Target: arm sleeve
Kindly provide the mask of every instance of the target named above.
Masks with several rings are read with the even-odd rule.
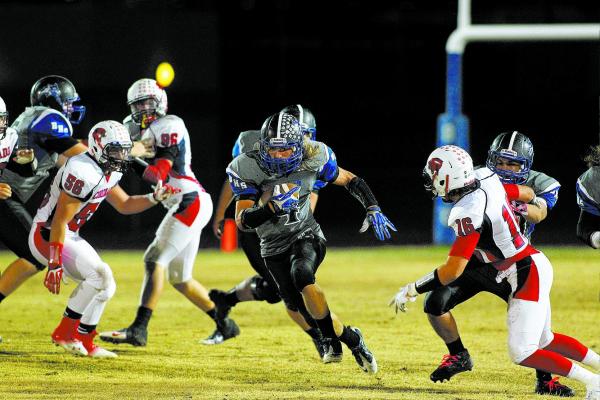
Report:
[[[77,144],[79,144],[77,140],[71,137],[59,138],[49,137],[42,141],[43,147],[50,152],[55,152],[53,153],[61,154]]]
[[[226,170],[230,186],[233,192],[234,200],[243,200],[247,199],[258,200],[259,196],[259,189],[254,182],[242,178],[232,166],[230,165]]]
[[[470,259],[476,247],[480,237],[480,232],[475,231],[465,236],[457,236],[455,240],[449,253],[449,256],[453,256],[462,257],[466,259]]]
[[[509,201],[516,200],[519,198],[519,188],[517,184],[503,184],[505,190]]]

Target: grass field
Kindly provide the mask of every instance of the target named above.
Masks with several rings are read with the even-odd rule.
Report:
[[[380,372],[374,377],[360,371],[348,350],[341,364],[321,365],[310,339],[291,323],[282,306],[256,302],[239,304],[232,314],[243,332],[240,336],[219,346],[208,347],[197,343],[213,330],[212,322],[171,287],[167,287],[150,324],[149,345],[144,348],[108,345],[120,355],[117,360],[95,360],[71,356],[51,344],[49,334],[58,322],[74,284],[67,285],[59,296],[51,296],[42,285],[42,274],[36,276],[0,305],[0,333],[5,339],[0,345],[0,399],[361,399],[541,399],[533,391],[534,371],[510,364],[506,347],[505,304],[491,295],[482,294],[454,310],[464,341],[475,361],[474,371],[457,376],[443,385],[430,382],[428,377],[445,352],[445,347],[430,328],[422,311],[422,297],[416,301],[406,315],[395,316],[387,303],[399,286],[424,274],[444,260],[448,249],[427,247],[379,247],[374,249],[330,250],[318,274],[318,280],[326,292],[331,308],[347,323],[361,327],[369,346],[379,360]],[[552,294],[554,330],[575,336],[600,352],[600,264],[597,253],[582,247],[543,249],[554,264],[555,276]],[[99,330],[122,328],[130,323],[135,313],[142,274],[142,253],[105,251],[100,254],[113,268],[118,288],[99,326]],[[242,253],[222,254],[215,251],[202,251],[197,258],[195,277],[207,286],[227,289],[252,273]],[[585,394],[585,388],[575,381],[563,380],[577,390],[581,399]],[[0,265],[7,265],[13,258],[11,254],[0,252]]]

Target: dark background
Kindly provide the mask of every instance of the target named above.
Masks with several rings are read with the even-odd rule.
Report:
[[[318,121],[318,138],[334,149],[341,166],[363,177],[370,184],[384,210],[399,229],[392,244],[430,243],[432,202],[422,188],[421,171],[427,157],[434,147],[436,118],[444,109],[445,73],[445,41],[456,25],[457,1],[418,0],[370,1],[263,0],[193,1],[1,1],[2,35],[0,39],[0,94],[7,103],[12,121],[28,104],[30,87],[41,75],[62,74],[73,81],[88,110],[85,122],[74,129],[77,137],[86,137],[90,126],[103,119],[121,120],[127,114],[126,92],[131,83],[142,77],[153,77],[157,63],[169,60],[176,72],[175,82],[167,89],[170,112],[185,119],[193,144],[193,170],[216,202],[233,144],[240,131],[259,128],[265,118],[288,104],[299,103],[312,109]],[[471,150],[475,163],[484,163],[489,144],[499,132],[517,129],[529,135],[535,146],[534,168],[557,178],[563,185],[557,207],[538,229],[535,240],[546,243],[576,243],[575,226],[579,211],[575,201],[574,181],[586,168],[581,158],[589,146],[599,141],[599,42],[470,43],[464,61],[464,111],[471,121]],[[473,0],[473,23],[547,23],[600,22],[600,3],[591,1],[553,0],[488,2]],[[164,211],[157,208],[140,216],[124,217],[105,205],[83,230],[83,235],[99,246],[146,247]],[[316,215],[333,245],[371,245],[375,239],[357,233],[364,215],[360,205],[340,187],[323,189]],[[145,192],[135,177],[127,177],[122,185],[132,192]],[[203,247],[217,245],[208,226],[202,240]]]

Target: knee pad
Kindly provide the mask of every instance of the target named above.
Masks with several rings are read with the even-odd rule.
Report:
[[[552,331],[550,330],[544,330],[540,339],[540,348],[544,349],[546,347],[554,340],[554,335]]]
[[[307,286],[315,283],[315,276],[312,269],[304,263],[298,264],[293,264],[291,271],[292,280],[296,288],[300,293]]]
[[[281,301],[281,298],[277,289],[272,286],[268,281],[258,275],[256,275],[251,278],[250,283],[251,292],[256,300],[262,300],[266,301],[271,304],[277,303]]]
[[[109,266],[105,263],[101,263],[96,266],[96,270],[99,280],[94,279],[90,279],[89,283],[93,285],[99,291],[98,296],[98,300],[103,301],[107,301],[114,296],[116,289],[116,283],[113,276],[112,271]]]
[[[452,293],[449,287],[440,287],[428,293],[424,301],[424,312],[431,315],[435,316],[439,316],[444,314],[451,309],[449,303]]]
[[[529,357],[539,349],[538,345],[524,343],[520,337],[516,337],[514,338],[509,338],[508,345],[508,350],[511,361],[516,364],[519,364],[523,361]]]

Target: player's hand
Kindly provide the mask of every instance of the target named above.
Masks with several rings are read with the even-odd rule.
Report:
[[[398,314],[398,311],[406,312],[406,305],[409,301],[414,303],[418,294],[415,287],[415,283],[410,283],[400,289],[387,305],[395,307],[395,313]]]
[[[172,186],[167,184],[163,185],[162,181],[160,179],[154,188],[153,197],[155,201],[159,202],[163,202],[167,200],[172,196],[180,192],[181,190]]]
[[[32,149],[20,149],[22,150],[17,150],[16,155],[17,156],[12,159],[19,164],[27,164],[33,162],[33,161],[35,157],[34,150]]]
[[[224,227],[224,218],[216,218],[215,216],[215,218],[212,225],[213,231],[214,234],[217,239],[220,239],[222,235]]]
[[[150,141],[146,140],[140,141],[135,141],[132,148],[131,153],[131,157],[149,158],[153,158],[155,155],[155,150],[153,145]]]
[[[376,206],[370,206],[367,210],[367,214],[360,230],[358,231],[361,233],[365,232],[369,226],[371,226],[378,240],[383,241],[391,238],[390,229],[397,233],[397,230],[391,222],[381,211],[380,207]]]
[[[44,281],[44,284],[49,291],[54,294],[59,294],[60,290],[61,281],[63,277],[63,268],[61,264],[56,266],[48,266],[48,267]]]
[[[527,204],[519,201],[511,201],[510,204],[511,208],[513,212],[520,215],[524,217],[528,215],[528,209]]]
[[[11,197],[12,193],[11,187],[8,184],[4,183],[0,183],[0,200],[4,200]]]
[[[274,196],[270,198],[270,203],[271,203],[276,214],[283,214],[291,212],[293,210],[298,208],[299,200],[299,196],[295,195],[300,191],[301,186],[296,186],[286,192],[281,193],[281,185],[277,185],[274,190]]]

